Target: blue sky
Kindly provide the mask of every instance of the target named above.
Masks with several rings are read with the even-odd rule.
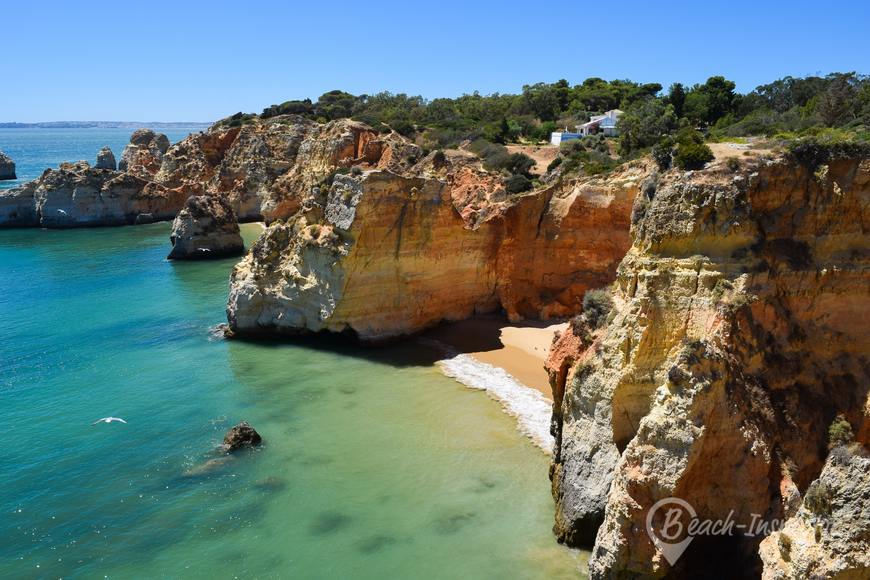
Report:
[[[518,92],[523,84],[567,78],[572,84],[591,76],[670,84],[703,82],[709,75],[722,74],[735,81],[742,92],[779,77],[853,70],[870,74],[870,3],[850,1],[768,3],[761,1],[595,2],[501,1],[488,3],[433,0],[418,2],[369,1],[247,2],[164,0],[113,2],[13,0],[3,3],[0,36],[0,121],[99,120],[212,121],[240,110],[259,112],[264,106],[289,99],[313,97],[337,87],[357,94],[386,90],[435,97],[473,92]]]

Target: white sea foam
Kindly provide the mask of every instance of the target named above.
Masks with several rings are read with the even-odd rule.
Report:
[[[445,353],[445,358],[437,362],[444,374],[471,388],[484,390],[500,402],[505,411],[517,419],[519,430],[530,438],[538,446],[547,453],[552,453],[554,440],[550,433],[550,422],[553,404],[538,391],[523,384],[503,369],[480,361],[467,354],[461,354],[439,341],[428,339],[419,339],[424,342],[439,349]]]

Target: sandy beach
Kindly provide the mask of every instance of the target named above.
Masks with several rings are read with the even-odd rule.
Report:
[[[443,325],[427,333],[427,336],[445,343],[461,353],[470,355],[479,361],[503,369],[521,383],[542,393],[549,400],[553,399],[544,365],[555,332],[565,328],[567,323],[531,321],[519,323],[511,323],[502,317],[477,317],[461,322]]]

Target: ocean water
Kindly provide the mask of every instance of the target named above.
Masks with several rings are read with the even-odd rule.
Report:
[[[469,389],[444,375],[436,362],[442,355],[424,342],[410,341],[390,348],[362,349],[335,342],[249,342],[221,340],[209,329],[223,321],[228,279],[234,260],[187,263],[167,262],[169,224],[59,231],[0,229],[0,422],[4,427],[4,450],[0,458],[0,578],[116,577],[311,578],[577,578],[587,555],[558,546],[551,533],[553,507],[547,477],[548,457],[517,429],[517,424],[486,391]],[[215,452],[225,430],[241,419],[250,421],[266,439],[262,448],[227,458]],[[249,244],[258,234],[257,224],[246,224],[242,231]],[[90,424],[105,416],[123,417],[128,423]]]
[[[114,129],[98,128],[74,129],[0,128],[0,150],[7,154],[16,164],[17,180],[0,180],[0,190],[15,187],[40,176],[46,168],[56,168],[61,162],[84,160],[94,165],[98,151],[104,146],[109,146],[115,155],[116,161],[120,161],[121,155],[133,131],[132,129]],[[198,126],[156,130],[167,135],[171,143],[176,143],[191,133],[203,130]]]

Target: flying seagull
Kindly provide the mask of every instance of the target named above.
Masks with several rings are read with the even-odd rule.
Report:
[[[107,418],[102,418],[92,423],[92,427],[93,426],[101,422],[109,423],[116,422],[120,422],[125,424],[127,423],[124,419],[113,417],[105,417]]]

